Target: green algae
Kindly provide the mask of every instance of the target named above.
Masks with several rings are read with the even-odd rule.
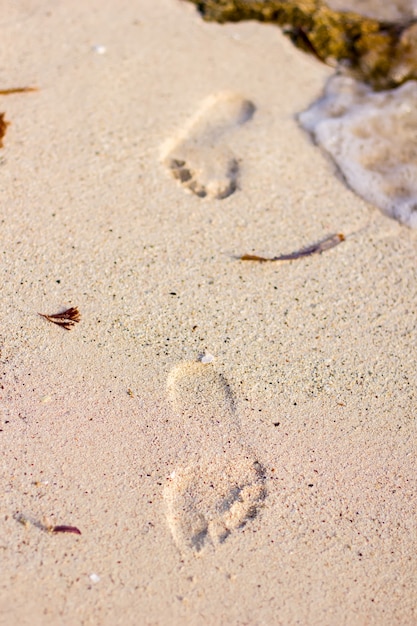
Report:
[[[321,0],[188,0],[196,4],[204,19],[221,23],[245,20],[255,20],[277,24],[283,28],[285,34],[289,35],[294,44],[306,52],[315,54],[321,61],[331,65],[341,64],[351,70],[357,78],[366,82],[376,89],[383,89],[395,87],[410,79],[417,79],[417,22],[408,22],[404,24],[384,23],[353,12],[338,12],[331,9]]]

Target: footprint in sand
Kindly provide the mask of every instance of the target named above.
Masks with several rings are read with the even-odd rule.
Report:
[[[239,170],[238,161],[224,142],[224,138],[252,118],[256,107],[252,102],[233,92],[222,92],[210,96],[203,101],[200,107],[180,132],[174,137],[166,142],[162,151],[162,160],[174,176],[184,187],[200,197],[210,197],[220,199],[226,198],[236,190]]]
[[[225,378],[214,371],[213,366],[200,363],[184,362],[173,368],[168,377],[167,388],[170,401],[183,429],[183,440],[188,464],[176,468],[168,480],[164,492],[168,524],[175,542],[180,551],[199,553],[207,547],[221,544],[234,532],[256,517],[267,495],[265,470],[248,447],[241,444],[240,427],[231,390]]]

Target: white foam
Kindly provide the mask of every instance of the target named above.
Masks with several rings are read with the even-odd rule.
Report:
[[[413,228],[417,228],[417,81],[410,81],[395,90],[375,92],[368,86],[349,77],[336,75],[328,81],[324,96],[298,117],[304,129],[310,132],[318,144],[331,155],[343,174],[349,186],[362,197],[378,207],[386,214]]]

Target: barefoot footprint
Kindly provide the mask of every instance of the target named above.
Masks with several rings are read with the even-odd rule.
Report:
[[[177,417],[184,421],[184,442],[188,459],[193,459],[188,465],[177,467],[171,475],[164,490],[164,495],[167,511],[167,521],[176,545],[182,553],[189,552],[200,553],[204,548],[221,544],[234,532],[256,517],[266,497],[265,470],[248,448],[240,443],[240,428],[230,387],[224,377],[216,373],[212,366],[199,363],[184,362],[173,368],[168,377],[168,394]]]
[[[239,167],[238,162],[231,151],[223,142],[224,137],[251,119],[255,110],[254,104],[236,93],[230,92],[223,92],[209,96],[205,99],[198,110],[181,131],[164,145],[162,152],[162,160],[177,180],[187,189],[202,198],[207,196],[219,199],[226,198],[236,190]]]

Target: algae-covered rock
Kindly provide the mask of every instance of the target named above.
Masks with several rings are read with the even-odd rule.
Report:
[[[294,44],[305,51],[314,54],[322,61],[331,64],[342,63],[356,73],[357,77],[367,82],[377,89],[394,87],[410,79],[417,79],[417,21],[410,21],[404,24],[396,22],[385,22],[350,11],[338,11],[331,8],[321,0],[188,0],[196,4],[204,19],[223,23],[228,21],[255,20],[275,23],[284,28],[284,32],[290,36]]]

